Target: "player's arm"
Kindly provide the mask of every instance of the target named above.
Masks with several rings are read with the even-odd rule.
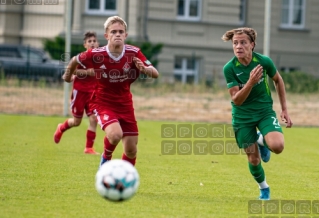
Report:
[[[284,82],[281,76],[278,71],[277,71],[275,75],[272,78],[273,81],[278,95],[281,107],[282,112],[281,113],[281,119],[286,123],[288,128],[289,128],[292,126],[292,122],[288,114],[287,106],[286,101],[286,95]]]
[[[140,71],[145,74],[149,77],[154,78],[158,78],[159,74],[159,73],[156,68],[152,66],[147,66],[149,67],[145,67],[144,70]]]
[[[67,69],[66,68],[66,73],[63,77],[63,79],[67,82],[71,82],[72,75],[81,76],[87,75],[91,76],[95,76],[95,73],[93,68],[92,59],[91,60],[92,56],[91,50],[87,50],[87,51],[81,53],[76,56],[73,57],[69,63]],[[78,64],[82,66],[82,68],[78,68]]]
[[[281,76],[277,71],[273,78],[272,79],[274,83],[280,102],[282,111],[283,110],[287,110],[286,101],[285,87],[284,82]]]
[[[91,69],[76,69],[74,72],[75,75],[78,76],[82,76],[86,75],[91,76],[95,76],[95,73],[93,68],[89,68]]]
[[[242,105],[245,100],[246,100],[255,84],[260,80],[263,75],[263,68],[261,65],[257,65],[250,73],[250,77],[249,79],[242,89],[238,89],[240,88],[237,86],[236,86],[229,88],[229,92],[233,101],[235,105],[239,106]]]
[[[75,79],[71,77],[74,75],[81,76],[86,75],[93,76],[95,75],[94,71],[95,70],[91,68],[89,69],[77,69],[77,67],[79,64],[76,58],[77,57],[73,57],[69,63],[63,76],[62,77],[62,78],[64,81],[69,83],[73,81]]]
[[[251,91],[253,86],[246,84],[240,91],[239,86],[235,86],[231,88],[228,90],[230,94],[231,98],[235,105],[240,106],[247,98]]]
[[[141,60],[139,58],[135,57],[134,56],[133,60],[136,66],[141,72],[145,74],[149,77],[154,78],[158,78],[159,74],[159,73],[155,67],[151,66],[145,66]]]
[[[72,82],[71,78],[75,71],[77,66],[78,66],[78,63],[75,57],[73,57],[70,61],[62,77],[62,78],[64,81],[69,83]]]

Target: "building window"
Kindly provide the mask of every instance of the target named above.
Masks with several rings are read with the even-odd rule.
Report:
[[[280,67],[280,72],[290,73],[291,72],[299,71],[300,70],[299,67]]]
[[[240,23],[244,24],[246,20],[246,0],[240,0],[239,11],[239,19]]]
[[[117,0],[87,0],[86,9],[86,13],[89,14],[95,14],[112,15],[116,15],[117,13]]]
[[[196,58],[188,57],[175,57],[174,68],[174,75],[175,81],[179,81],[183,83],[188,83],[192,84],[194,83],[198,83],[198,60],[194,59]]]
[[[304,0],[282,0],[282,10],[281,23],[281,27],[286,28],[304,28],[305,22],[305,7],[306,1]]]
[[[201,0],[178,0],[177,3],[177,18],[181,20],[193,20],[197,21],[200,20],[201,15]]]

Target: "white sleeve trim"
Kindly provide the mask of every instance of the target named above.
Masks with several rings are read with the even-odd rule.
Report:
[[[79,65],[80,64],[85,70],[86,68],[86,66],[82,63],[81,62],[79,59],[79,55],[80,55],[79,53],[76,57],[76,59]]]

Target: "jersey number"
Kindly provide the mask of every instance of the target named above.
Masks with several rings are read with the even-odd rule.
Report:
[[[277,118],[275,117],[271,117],[273,120],[273,124],[275,127],[276,128],[280,128],[281,127],[279,122]]]

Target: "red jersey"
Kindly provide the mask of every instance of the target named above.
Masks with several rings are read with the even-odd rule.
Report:
[[[93,76],[81,75],[83,76],[78,75],[76,76],[75,76],[73,84],[73,89],[84,92],[93,92],[95,87],[95,77]],[[78,69],[86,69],[86,67],[82,65],[78,65],[77,68]]]
[[[140,76],[140,72],[133,61],[133,57],[137,57],[143,62],[145,66],[151,66],[151,64],[137,47],[129,45],[124,45],[122,53],[117,57],[112,54],[106,46],[87,51],[82,53],[77,56],[78,63],[85,66],[88,68],[94,68],[96,76],[96,85],[94,93],[91,100],[95,103],[117,111],[124,111],[133,110],[132,95],[130,91],[130,85]]]

